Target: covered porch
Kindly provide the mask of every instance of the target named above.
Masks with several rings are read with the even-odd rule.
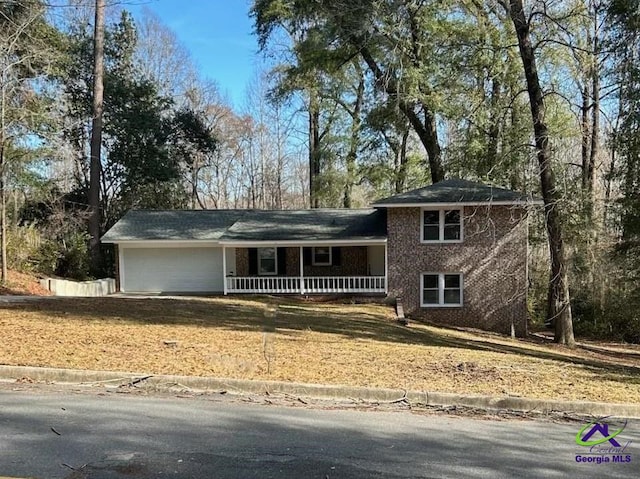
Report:
[[[297,242],[279,241],[275,242],[227,243],[223,245],[224,294],[248,293],[255,294],[385,294],[387,290],[387,258],[386,239],[382,240],[316,242],[311,241]]]

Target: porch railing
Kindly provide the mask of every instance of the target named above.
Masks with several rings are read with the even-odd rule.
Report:
[[[260,277],[226,277],[226,293],[254,293],[259,294],[282,293],[286,294],[315,293],[385,293],[385,276],[338,276],[316,277],[279,277],[275,276],[269,277],[264,276]]]
[[[274,276],[272,277],[227,277],[227,293],[300,293],[300,277],[280,277]]]

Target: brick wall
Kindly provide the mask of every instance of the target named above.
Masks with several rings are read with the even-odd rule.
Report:
[[[300,255],[299,248],[295,247],[287,247],[286,250],[287,259],[286,264],[286,276],[300,276]]]
[[[527,282],[527,229],[524,209],[504,206],[486,207],[464,207],[464,242],[456,244],[421,244],[421,208],[388,208],[388,221],[389,295],[401,298],[405,311],[409,316],[450,325],[473,327],[510,334],[512,322],[518,336],[526,334],[527,316],[526,302]],[[429,273],[462,273],[464,280],[463,307],[421,307],[420,274]]]
[[[367,250],[367,246],[345,246],[341,248],[341,257],[340,266],[313,266],[312,264],[304,266],[304,276],[366,276],[368,273]]]
[[[236,276],[243,277],[249,276],[249,257],[247,248],[239,248],[239,247],[235,249],[236,253]]]
[[[318,266],[308,265],[304,267],[304,276],[364,276],[368,274],[367,246],[345,246],[341,248],[341,259],[340,266]],[[286,247],[286,276],[299,276],[300,268],[300,253],[298,247]],[[249,276],[249,257],[247,248],[236,248],[236,272],[237,276]]]

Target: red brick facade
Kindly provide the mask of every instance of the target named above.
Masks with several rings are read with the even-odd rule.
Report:
[[[368,267],[367,246],[342,246],[340,249],[340,264],[328,266],[316,266],[309,264],[304,266],[304,276],[364,276],[368,275]],[[284,276],[299,276],[300,272],[300,252],[299,247],[286,247],[286,272],[279,271],[279,275]],[[236,272],[237,276],[249,276],[249,253],[247,248],[236,248]]]
[[[388,228],[389,294],[393,297],[401,298],[405,312],[410,316],[450,325],[472,327],[509,334],[512,326],[518,336],[526,335],[527,319],[526,295],[527,289],[527,232],[526,213],[523,208],[506,206],[464,207],[463,242],[451,244],[422,244],[421,239],[421,208],[388,208]],[[463,277],[463,305],[459,307],[422,307],[420,286],[422,273],[461,273]]]

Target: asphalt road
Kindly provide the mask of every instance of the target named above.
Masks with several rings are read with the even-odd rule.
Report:
[[[582,424],[524,420],[491,420],[404,411],[373,411],[339,410],[248,404],[238,400],[130,396],[119,394],[80,394],[65,392],[0,390],[0,476],[39,478],[241,478],[536,478],[598,477],[603,478],[640,477],[640,422],[630,422],[617,439],[631,442],[624,454],[631,454],[631,463],[577,463],[575,454],[584,454],[588,448],[576,445],[574,439]]]

